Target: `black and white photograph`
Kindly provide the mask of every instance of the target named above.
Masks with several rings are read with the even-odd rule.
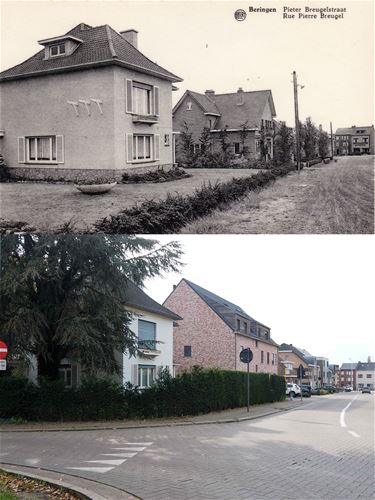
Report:
[[[375,317],[373,312],[375,272],[374,105],[374,4],[372,0],[266,0],[246,3],[234,0],[0,0],[1,28],[0,90],[0,500],[374,500],[375,487]]]
[[[248,4],[216,1],[210,2],[90,2],[6,2],[2,2],[1,143],[1,231],[6,233],[16,229],[41,232],[118,233],[357,234],[374,234],[373,171],[374,145],[374,35],[373,2],[365,1],[322,2],[272,2]]]

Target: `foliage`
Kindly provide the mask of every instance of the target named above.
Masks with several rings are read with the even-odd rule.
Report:
[[[293,133],[291,128],[287,127],[287,125],[283,122],[280,127],[275,137],[274,142],[274,157],[275,161],[279,164],[283,164],[291,161],[294,144]]]
[[[128,279],[140,286],[148,278],[179,269],[181,252],[179,244],[175,242],[162,246],[155,240],[132,236],[112,237],[105,235],[80,235],[64,234],[60,235],[12,234],[2,238],[1,242],[0,327],[0,337],[9,345],[10,359],[28,361],[32,355],[37,357],[39,375],[57,381],[59,365],[64,358],[79,360],[86,372],[101,370],[107,373],[115,373],[119,370],[114,351],[136,354],[136,339],[128,326],[132,316],[124,307]]]
[[[219,135],[220,144],[221,150],[221,155],[223,164],[224,164],[228,163],[231,158],[230,151],[231,144],[230,143],[228,139],[228,128],[226,125],[224,128],[220,130]]]
[[[75,184],[80,185],[96,185],[111,184],[116,182],[116,179],[112,178],[104,177],[96,177],[98,178],[84,179],[80,179],[75,181]]]
[[[269,155],[270,153],[268,143],[268,138],[271,137],[270,132],[266,130],[264,126],[262,125],[260,132],[259,142],[260,146],[260,152],[261,158],[265,161],[269,160]]]
[[[76,389],[65,389],[60,382],[43,381],[38,387],[24,379],[18,379],[11,377],[0,379],[0,392],[9,396],[0,398],[0,418],[20,417],[29,420],[59,421],[120,419],[129,418],[151,418],[194,415],[245,406],[247,402],[247,372],[212,369],[204,369],[196,367],[190,372],[184,372],[173,379],[166,369],[159,374],[159,378],[153,386],[143,390],[128,383],[125,387],[109,380],[90,379],[83,382],[82,386]],[[252,405],[279,401],[285,398],[285,378],[274,375],[250,373],[250,401]]]
[[[321,129],[319,129],[317,143],[318,141],[318,149],[319,157],[323,159],[329,156],[329,142],[330,140],[327,132],[326,132]]]
[[[235,178],[228,182],[205,185],[190,195],[170,194],[163,200],[150,200],[142,203],[100,220],[95,225],[96,230],[111,234],[144,234],[148,233],[153,234],[172,233],[176,232],[188,223],[211,212],[215,209],[224,207],[243,196],[249,192],[263,187],[278,177],[285,175],[293,169],[294,165],[285,165],[259,172],[252,176],[240,178]]]
[[[195,163],[194,144],[193,137],[187,122],[184,122],[179,136],[178,143],[178,150],[182,150],[181,159],[183,165],[189,167]]]
[[[309,116],[302,127],[301,132],[301,141],[305,157],[307,161],[314,159],[316,157],[317,153],[318,130]]]
[[[8,182],[11,178],[11,175],[8,166],[7,166],[3,156],[0,152],[0,183],[4,182]]]
[[[141,173],[124,173],[122,176],[122,182],[127,184],[138,183],[159,183],[171,181],[191,177],[182,167],[174,166],[166,171],[163,167],[158,167],[158,169],[145,172]]]
[[[250,133],[248,121],[245,121],[244,123],[240,125],[240,132],[239,132],[241,147],[241,155],[246,156],[248,152],[248,148],[245,145],[246,139]]]

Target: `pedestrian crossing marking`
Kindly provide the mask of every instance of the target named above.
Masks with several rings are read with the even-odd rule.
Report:
[[[67,467],[64,469],[77,470],[91,472],[101,473],[105,473],[113,469],[115,467]]]
[[[103,460],[88,460],[84,462],[89,463],[100,463],[110,465],[116,465],[114,466],[120,465],[126,461],[126,459],[111,460],[105,459],[101,459]]]

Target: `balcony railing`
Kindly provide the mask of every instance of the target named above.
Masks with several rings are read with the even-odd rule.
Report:
[[[139,340],[138,343],[138,349],[144,353],[145,354],[153,356],[156,356],[161,353],[161,351],[157,349],[158,342],[155,340],[150,340]]]

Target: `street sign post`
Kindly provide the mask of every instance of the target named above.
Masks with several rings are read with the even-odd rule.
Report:
[[[241,350],[240,355],[240,361],[247,364],[247,412],[249,412],[250,404],[250,376],[249,367],[250,363],[253,358],[253,353],[250,348],[246,348]]]
[[[8,351],[7,345],[2,341],[0,339],[0,359],[5,359],[7,357]]]
[[[5,359],[0,359],[0,371],[2,371],[6,370],[6,366],[7,364]]]
[[[303,401],[302,386],[301,388],[302,382],[303,377],[304,379],[305,374],[305,370],[302,364],[300,364],[297,370],[298,377],[299,379],[301,392],[300,395],[301,401]]]

